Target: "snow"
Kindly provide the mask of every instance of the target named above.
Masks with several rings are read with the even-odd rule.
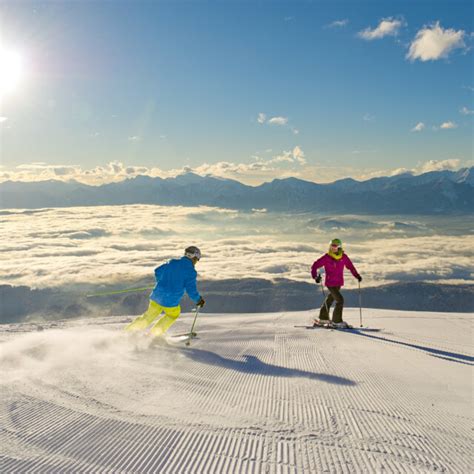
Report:
[[[378,332],[349,332],[298,328],[310,322],[314,311],[260,314],[200,314],[196,328],[199,336],[187,347],[175,340],[172,345],[163,340],[153,344],[146,335],[131,335],[121,330],[132,317],[96,318],[43,324],[0,325],[1,400],[0,405],[0,472],[254,473],[385,472],[471,472],[472,460],[472,314],[388,311],[364,309],[364,325],[382,329]],[[169,332],[179,335],[189,330],[193,316],[186,313]],[[345,309],[345,320],[359,326],[359,309]]]

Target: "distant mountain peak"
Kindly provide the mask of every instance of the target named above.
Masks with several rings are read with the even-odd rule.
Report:
[[[137,175],[131,178],[126,178],[129,180],[131,180],[143,182],[148,182],[157,179],[162,179],[158,177],[154,177],[147,175]]]
[[[174,177],[167,178],[167,181],[174,181],[182,183],[186,183],[201,182],[206,179],[206,178],[199,175],[195,173],[190,171],[187,171]]]

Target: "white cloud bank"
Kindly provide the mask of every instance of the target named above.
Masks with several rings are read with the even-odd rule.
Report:
[[[40,181],[52,179],[57,179],[67,181],[72,179],[81,182],[92,185],[98,185],[107,183],[116,182],[142,174],[152,176],[173,176],[173,174],[156,168],[151,168],[140,166],[127,166],[117,161],[113,161],[103,166],[99,166],[89,169],[85,169],[79,165],[48,164],[43,162],[36,162],[19,165],[15,168],[0,172],[0,182],[8,180],[19,181]]]
[[[448,57],[453,50],[466,47],[464,40],[466,35],[464,30],[444,29],[441,27],[439,21],[434,24],[425,27],[418,31],[415,38],[409,48],[406,58],[412,61],[419,60],[424,62],[437,60]]]
[[[427,172],[448,170],[453,171],[459,169],[460,161],[459,159],[448,159],[446,160],[439,160],[441,161],[434,160],[430,160],[427,162],[420,164],[416,170],[417,170],[420,175]]]
[[[379,39],[383,38],[387,36],[394,36],[398,35],[400,29],[404,26],[405,22],[401,19],[397,19],[391,17],[382,19],[377,27],[372,29],[369,27],[362,31],[358,33],[359,37],[366,40],[372,40]]]
[[[334,224],[328,224],[328,218],[313,214],[253,213],[205,207],[194,208],[133,205],[51,209],[27,211],[18,210],[2,211],[2,225],[0,229],[0,283],[33,287],[80,288],[89,285],[111,284],[132,286],[144,278],[153,283],[153,269],[167,259],[181,256],[185,247],[194,243],[202,249],[203,257],[197,268],[201,278],[207,279],[283,277],[297,281],[311,282],[309,271],[314,260],[327,250],[327,242],[335,236],[341,237],[349,254],[363,276],[365,285],[369,286],[397,280],[437,280],[453,282],[472,278],[470,259],[474,254],[474,243],[468,240],[463,248],[463,260],[457,253],[447,252],[443,225],[452,239],[460,222],[446,218],[442,222],[413,220],[399,223],[383,217],[363,217],[363,222],[350,216],[338,215]],[[356,282],[348,275],[346,284],[355,288]],[[467,230],[461,229],[459,236]]]
[[[453,158],[454,159],[438,160],[429,160],[425,162],[419,163],[416,167],[412,168],[399,168],[392,171],[391,175],[393,176],[404,173],[410,173],[415,175],[419,175],[425,173],[435,171],[443,171],[445,170],[454,171],[458,170],[461,166],[461,160]]]

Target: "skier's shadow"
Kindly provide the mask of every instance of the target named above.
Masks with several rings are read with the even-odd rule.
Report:
[[[400,341],[398,340],[366,333],[354,330],[350,332],[350,333],[359,335],[365,337],[395,344],[399,345],[424,351],[433,356],[439,358],[453,362],[469,365],[474,365],[474,357],[463,354],[447,351],[442,350],[416,344]]]
[[[356,385],[355,381],[342,377],[328,374],[316,373],[269,364],[262,361],[257,357],[253,355],[243,355],[243,360],[236,360],[223,357],[213,352],[199,349],[189,349],[184,351],[185,355],[196,361],[211,365],[218,366],[244,373],[261,374],[266,376],[281,377],[298,377],[311,379],[339,385],[352,386]]]

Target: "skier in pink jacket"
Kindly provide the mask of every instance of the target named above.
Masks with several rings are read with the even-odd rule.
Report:
[[[325,267],[325,285],[329,292],[320,309],[319,320],[315,320],[315,325],[330,325],[329,313],[329,309],[335,300],[336,303],[332,318],[332,325],[336,327],[347,327],[348,325],[343,321],[342,316],[344,299],[339,289],[344,285],[343,271],[345,267],[349,269],[354,277],[360,282],[362,278],[347,255],[342,248],[342,243],[340,239],[333,239],[330,243],[329,251],[313,263],[311,270],[311,274],[316,283],[321,283],[321,276],[318,272],[318,268]]]

